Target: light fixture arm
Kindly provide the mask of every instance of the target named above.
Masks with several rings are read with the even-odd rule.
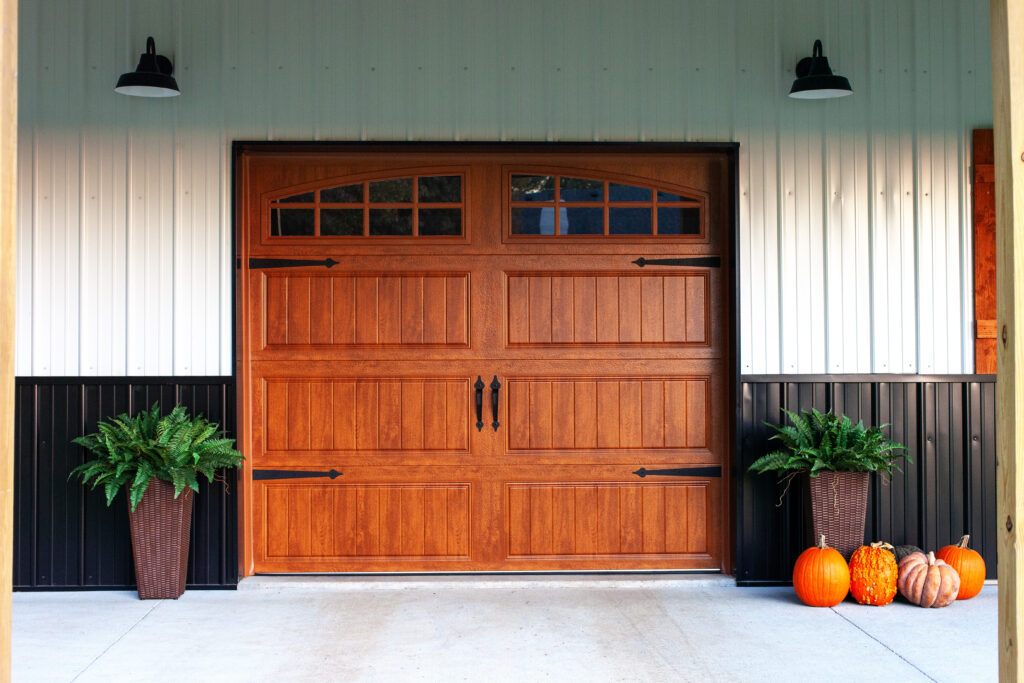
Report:
[[[800,78],[810,75],[824,73],[831,74],[831,70],[828,65],[827,59],[823,55],[823,50],[821,40],[815,40],[812,51],[812,56],[803,58],[798,62],[795,71],[797,77]]]
[[[146,52],[141,56],[137,71],[150,71],[163,74],[169,76],[173,74],[173,64],[166,56],[156,54],[155,39],[151,36],[147,38],[146,48]]]

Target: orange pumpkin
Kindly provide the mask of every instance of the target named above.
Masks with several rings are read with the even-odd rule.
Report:
[[[897,591],[898,570],[891,544],[876,541],[869,546],[861,546],[852,554],[849,564],[851,583],[850,592],[859,603],[870,605],[886,605],[891,603]]]
[[[976,551],[967,547],[970,535],[964,535],[958,544],[945,546],[934,555],[956,570],[960,578],[960,587],[956,599],[969,599],[975,597],[981,590],[984,584],[986,573],[985,563],[981,555]]]
[[[838,551],[826,545],[825,536],[821,535],[817,546],[809,548],[802,552],[795,564],[793,574],[793,586],[800,600],[810,607],[832,607],[843,601],[849,591],[850,585],[850,573],[846,561]]]
[[[960,578],[955,570],[941,559],[936,559],[934,553],[929,552],[927,556],[922,553],[915,552],[900,560],[898,567],[899,572],[898,585],[899,592],[911,603],[924,607],[944,607],[954,602],[961,585]]]

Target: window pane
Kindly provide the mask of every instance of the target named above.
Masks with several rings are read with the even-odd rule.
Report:
[[[664,191],[658,191],[658,202],[674,202],[676,201],[693,202],[698,200],[692,198]]]
[[[283,198],[276,201],[283,203],[314,203],[314,192],[305,193]]]
[[[554,176],[521,175],[513,175],[511,179],[511,201],[554,201]]]
[[[363,211],[359,209],[322,209],[320,217],[320,234],[326,236],[361,236],[363,232]]]
[[[362,203],[363,199],[363,185],[360,183],[326,189],[321,191],[321,202],[326,203]]]
[[[412,202],[412,178],[397,179],[371,182],[369,185],[369,201],[379,203],[408,202]]]
[[[314,209],[280,209],[276,208],[271,210],[271,236],[314,236]]]
[[[511,211],[511,230],[512,234],[528,235],[536,235],[541,234],[541,215],[542,211],[546,212],[551,216],[550,221],[550,230],[547,234],[553,234],[553,209],[527,208],[513,208]]]
[[[609,218],[609,234],[624,235],[638,235],[642,234],[649,235],[653,233],[651,208],[621,208],[611,207]]]
[[[658,234],[663,235],[700,235],[700,210],[696,208],[672,208],[658,207]]]
[[[603,208],[561,208],[561,224],[560,228],[561,234],[572,235],[588,235],[603,234],[604,228],[604,216]]]
[[[399,235],[412,236],[412,209],[370,209],[369,216],[369,233],[374,236],[387,235]]]
[[[440,236],[457,236],[462,234],[461,218],[462,213],[461,209],[420,209],[418,218],[419,222],[419,234],[425,236],[435,235]]]
[[[418,179],[418,201],[422,203],[439,202],[461,202],[461,176],[435,176],[433,177],[422,177]]]
[[[652,201],[652,190],[648,188],[611,183],[609,187],[610,200],[614,202],[619,201],[627,201],[648,202]]]
[[[603,181],[563,177],[560,180],[560,200],[567,202],[603,202]]]

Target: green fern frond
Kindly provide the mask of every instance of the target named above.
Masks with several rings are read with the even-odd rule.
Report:
[[[798,414],[783,408],[782,413],[788,418],[789,424],[764,423],[774,432],[768,439],[778,443],[781,448],[756,459],[748,469],[754,472],[778,471],[780,475],[790,472],[807,472],[814,477],[822,471],[860,471],[892,473],[901,470],[898,463],[902,459],[913,462],[902,445],[888,438],[882,431],[886,426],[865,428],[862,420],[855,425],[849,417],[811,408]]]
[[[83,484],[103,487],[107,503],[111,504],[120,489],[128,488],[131,507],[134,511],[153,477],[174,483],[176,496],[187,487],[198,491],[198,475],[202,475],[212,482],[218,469],[240,467],[243,457],[234,447],[235,441],[219,433],[219,425],[206,420],[201,414],[191,418],[184,406],[176,405],[168,415],[161,416],[158,402],[149,409],[141,411],[135,416],[120,414],[99,423],[95,433],[77,437],[71,441],[94,456],[70,470],[69,478],[80,478]]]

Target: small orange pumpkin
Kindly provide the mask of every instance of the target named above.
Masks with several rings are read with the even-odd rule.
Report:
[[[793,586],[800,600],[810,607],[833,607],[844,600],[850,588],[850,573],[846,561],[838,551],[826,545],[825,536],[821,535],[818,544],[802,552],[795,564],[793,574]]]
[[[897,591],[898,570],[891,544],[876,541],[869,546],[862,546],[855,550],[849,562],[851,581],[850,592],[859,603],[869,605],[886,605],[891,603]]]
[[[935,553],[936,557],[952,567],[958,574],[960,578],[960,586],[957,599],[969,599],[975,597],[981,590],[984,584],[986,573],[986,568],[984,560],[978,552],[967,547],[970,535],[964,535],[958,544],[945,546]]]
[[[944,607],[955,601],[961,584],[960,578],[955,570],[941,559],[936,559],[935,554],[930,551],[926,557],[923,553],[915,552],[902,559],[898,565],[899,572],[898,587],[900,594],[912,603],[924,607]]]

